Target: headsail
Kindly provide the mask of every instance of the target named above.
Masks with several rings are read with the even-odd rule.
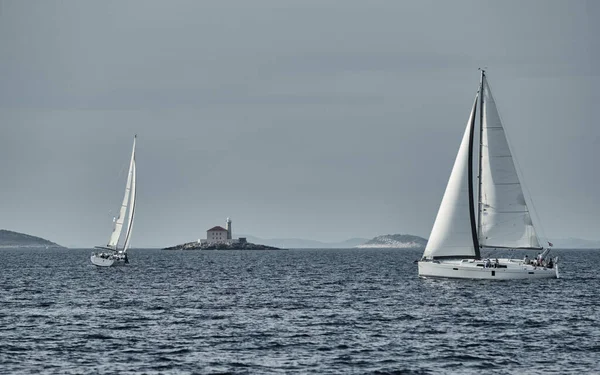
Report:
[[[514,163],[513,158],[487,79],[484,74],[482,78],[483,98],[483,108],[481,141],[482,143],[480,160],[481,166],[481,192],[479,234],[479,241],[481,246],[492,247],[530,248],[541,248],[540,243],[532,222],[530,214]]]
[[[135,208],[136,202],[136,164],[134,159],[133,168],[132,180],[131,189],[131,200],[128,217],[127,224],[127,228],[124,245],[123,250],[125,253],[129,247],[130,242],[131,238],[131,234],[134,221]]]
[[[131,193],[131,188],[134,169],[135,155],[136,137],[134,137],[133,147],[132,152],[128,175],[127,179],[125,192],[121,207],[120,206],[119,214],[115,222],[114,228],[109,241],[107,247],[112,249],[116,249],[121,234],[124,221]]]
[[[478,252],[474,245],[472,209],[472,197],[469,191],[469,163],[471,159],[474,123],[477,101],[476,97],[459,149],[439,210],[423,256],[425,258],[448,257],[475,257]]]

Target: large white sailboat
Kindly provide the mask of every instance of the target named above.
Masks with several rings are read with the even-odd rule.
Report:
[[[133,226],[136,200],[136,164],[135,157],[136,137],[135,135],[126,185],[125,194],[120,208],[118,217],[114,220],[114,227],[107,246],[101,246],[95,247],[101,251],[91,254],[91,261],[94,265],[99,266],[107,267],[115,265],[121,265],[129,263],[127,252],[130,244],[132,227]],[[124,226],[126,227],[123,246],[119,249],[119,242]]]
[[[418,273],[420,277],[431,277],[477,279],[521,279],[558,278],[558,258],[548,258],[549,249],[542,246],[514,164],[513,157],[484,71],[482,69],[480,84],[449,180],[427,245],[422,258],[418,263]],[[473,164],[474,154],[474,133],[478,106],[479,110],[478,196],[475,196]],[[536,257],[522,259],[496,258],[495,252],[512,249],[539,251]],[[482,252],[492,254],[482,257]]]

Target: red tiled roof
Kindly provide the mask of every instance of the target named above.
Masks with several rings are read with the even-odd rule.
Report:
[[[220,226],[216,226],[212,228],[207,231],[207,232],[210,231],[228,231]]]

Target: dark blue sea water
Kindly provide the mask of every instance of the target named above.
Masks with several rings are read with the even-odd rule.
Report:
[[[421,251],[372,249],[261,251],[189,251],[131,250],[129,267],[97,268],[89,262],[90,250],[0,250],[0,374],[72,374],[271,373],[367,374],[372,373],[423,374],[575,374],[600,373],[600,251],[560,250],[562,278],[557,280],[522,281],[419,280],[414,260],[420,257]]]

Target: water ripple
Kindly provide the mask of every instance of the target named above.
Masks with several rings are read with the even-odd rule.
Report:
[[[553,280],[489,282],[452,280],[423,280],[416,278],[416,265],[411,262],[421,255],[416,251],[382,249],[261,251],[167,252],[155,250],[133,250],[129,267],[102,269],[90,265],[88,250],[30,250],[0,250],[0,373],[21,374],[105,373],[110,374],[222,373],[417,374],[555,374],[600,373],[600,316],[596,313],[599,296],[596,264],[600,264],[600,251],[561,251],[563,279]],[[48,253],[61,262],[48,262]]]

